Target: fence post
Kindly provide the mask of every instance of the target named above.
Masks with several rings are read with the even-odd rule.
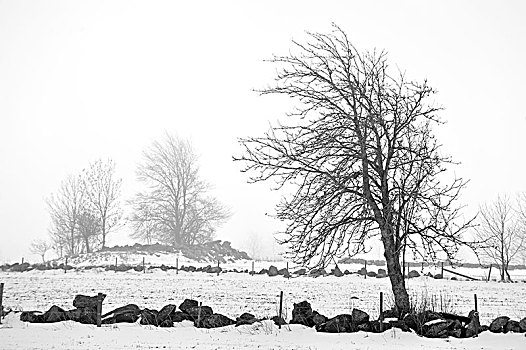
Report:
[[[176,273],[177,275],[179,270],[178,263],[178,258],[176,258]]]
[[[287,278],[288,279],[290,279],[289,265],[288,261],[286,264]]]
[[[217,272],[217,276],[219,276],[220,272],[220,262],[218,259],[217,264],[218,269]]]
[[[0,283],[0,324],[2,323],[2,319],[3,303],[3,295],[4,283]]]
[[[488,275],[487,280],[487,282],[489,282],[491,274],[492,268],[492,264],[490,264]]]
[[[421,271],[423,274],[424,268],[424,262],[422,262],[421,267]]]
[[[143,273],[145,273],[146,272],[145,267],[145,257],[143,257],[142,261],[143,269]]]
[[[252,261],[252,272],[251,273],[253,277],[255,275],[254,268],[254,261]]]
[[[441,275],[443,279],[444,277],[444,262],[441,262]]]
[[[117,262],[117,257],[115,257],[115,274],[117,271],[117,266],[118,260]]]
[[[64,273],[68,272],[67,271],[67,263],[68,259],[66,256],[65,260],[64,269]]]
[[[365,270],[364,278],[366,279],[367,277],[367,262],[368,261],[364,260]]]
[[[380,292],[380,332],[383,332],[383,319],[384,321],[383,314],[383,292]]]
[[[478,303],[477,294],[474,294],[475,309],[475,313],[474,316],[476,319],[475,323],[474,321],[475,327],[475,336],[478,337],[479,331],[480,320],[479,316],[478,307]]]
[[[478,312],[478,303],[477,294],[474,294],[474,301],[475,307],[475,311]]]
[[[202,302],[199,302],[198,311],[198,316],[197,323],[196,327],[199,328],[200,326],[201,314]]]
[[[278,321],[279,329],[281,329],[282,310],[283,302],[283,291],[280,291],[280,297],[279,312],[279,316]]]
[[[98,293],[97,298],[97,310],[96,319],[97,327],[101,327],[101,320],[102,306],[103,296],[102,298],[102,293]]]
[[[409,278],[410,268],[410,264],[411,263],[407,262],[407,277],[409,280],[410,276]]]
[[[21,263],[24,264],[24,257],[22,257]]]

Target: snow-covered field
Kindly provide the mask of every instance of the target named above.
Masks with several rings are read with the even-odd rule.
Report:
[[[214,312],[221,313],[234,319],[245,311],[260,317],[277,315],[280,291],[284,292],[286,319],[291,317],[292,303],[308,300],[314,309],[329,317],[348,312],[354,307],[364,310],[374,318],[378,317],[379,292],[390,295],[389,279],[366,278],[354,274],[338,278],[333,276],[313,278],[307,277],[286,278],[233,273],[213,274],[153,270],[146,273],[132,271],[116,273],[95,269],[83,271],[69,271],[65,274],[59,270],[18,273],[0,272],[0,282],[5,283],[3,304],[14,308],[45,311],[54,304],[66,309],[73,309],[72,300],[76,294],[95,295],[98,291],[107,294],[103,307],[103,313],[122,305],[134,303],[140,307],[159,308],[170,303],[178,305],[186,298],[196,299],[213,308]],[[11,313],[6,319],[0,333],[0,349],[150,349],[155,348],[236,349],[240,348],[285,349],[334,349],[347,348],[374,349],[379,348],[402,349],[412,348],[441,349],[525,349],[526,345],[524,334],[497,335],[486,332],[476,339],[427,339],[393,330],[380,334],[363,333],[345,334],[322,334],[302,326],[286,326],[280,331],[269,323],[249,326],[231,327],[210,330],[196,329],[185,323],[170,329],[123,324],[96,327],[66,322],[54,324],[26,324],[17,320],[19,315]],[[477,294],[482,323],[487,324],[497,316],[506,315],[518,321],[526,316],[526,283],[509,283],[437,280],[425,276],[406,281],[410,293],[419,297],[424,294],[439,296],[448,301],[448,308],[465,315],[474,307],[473,295]],[[227,267],[250,269],[250,262],[242,262]],[[258,263],[254,269],[268,268],[271,263]],[[354,271],[360,266],[340,266],[340,268]],[[280,263],[274,264],[281,269]]]

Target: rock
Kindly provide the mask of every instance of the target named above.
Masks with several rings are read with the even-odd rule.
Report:
[[[159,312],[156,319],[156,323],[160,326],[163,327],[171,327],[173,326],[173,322],[170,317],[172,313],[176,311],[176,305],[170,304],[163,306]]]
[[[386,328],[384,323],[384,330],[387,328],[387,329],[394,328],[398,328],[402,330],[404,332],[410,332],[411,329],[409,327],[403,320],[393,320],[388,323],[388,328],[387,326]]]
[[[312,269],[309,273],[310,276],[313,277],[318,277],[326,275],[327,273],[324,268],[320,268],[318,269]]]
[[[43,315],[41,312],[37,311],[23,311],[20,316],[20,320],[23,322],[38,323],[42,323],[43,321]]]
[[[294,274],[299,275],[305,275],[306,273],[306,269],[302,268],[297,270],[294,273]]]
[[[346,269],[343,273],[345,274],[343,275],[348,275],[352,273],[350,271]]]
[[[328,318],[325,316],[320,314],[316,311],[313,311],[313,313],[312,322],[313,322],[315,326],[319,326],[319,325],[324,323],[328,321]]]
[[[184,312],[188,314],[187,310],[194,307],[198,307],[199,304],[198,303],[196,300],[186,299],[179,305],[179,309]]]
[[[466,337],[471,337],[476,336],[479,332],[480,334],[480,327],[479,314],[475,310],[471,310],[468,316],[470,320],[471,321],[467,324],[465,333]]]
[[[367,271],[365,267],[363,267],[357,271],[358,274],[364,276],[367,274]]]
[[[141,314],[141,310],[136,304],[130,304],[125,306],[117,308],[101,316],[102,320],[100,321],[104,324],[123,323],[132,323],[136,322],[139,318]]]
[[[504,328],[504,333],[512,332],[517,333],[521,333],[522,331],[519,322],[514,320],[509,320],[506,324]]]
[[[336,277],[342,277],[344,275],[341,270],[340,270],[338,266],[337,266],[333,269],[332,269],[331,273]]]
[[[490,324],[489,329],[491,332],[496,333],[500,333],[504,332],[504,328],[509,320],[510,318],[506,316],[502,316],[498,317]]]
[[[214,328],[223,327],[235,324],[236,322],[228,317],[221,314],[212,314],[204,319],[201,323],[201,327],[204,328]]]
[[[14,272],[25,272],[30,270],[30,264],[26,262],[25,263],[19,264],[17,263],[13,264],[9,270],[9,271]]]
[[[369,320],[369,315],[365,312],[361,310],[354,308],[352,311],[351,315],[352,319],[352,322],[358,325],[365,323],[367,323]]]
[[[320,332],[337,333],[352,332],[356,332],[357,328],[353,325],[352,320],[352,316],[348,314],[342,314],[328,320],[328,321],[324,323],[319,325],[316,329]]]
[[[273,276],[277,276],[278,275],[278,271],[277,267],[273,266],[270,266],[268,270],[268,276],[273,277]]]
[[[441,274],[436,274],[432,277],[435,279],[443,279],[443,275]]]
[[[269,271],[266,269],[261,269],[258,274],[261,275],[268,274]]]
[[[522,332],[526,332],[526,317],[524,318],[520,321],[519,320],[519,325],[521,329]]]
[[[367,274],[368,277],[373,277],[373,278],[377,276],[377,274],[373,271],[368,271]]]
[[[450,324],[448,328],[448,335],[453,337],[460,338],[462,337],[462,332],[463,328],[462,327],[462,323],[458,320],[453,320]]]
[[[213,273],[214,274],[220,273],[222,272],[222,268],[217,266],[216,266],[209,268],[207,272],[209,273]]]
[[[193,321],[196,326],[196,327],[200,327],[205,319],[213,315],[213,311],[211,307],[207,306],[202,306],[200,307],[195,307],[187,309],[186,315],[187,313],[190,317],[189,321],[190,320]],[[200,321],[199,325],[198,323],[198,318]]]
[[[440,320],[434,320],[427,323],[423,325],[423,336],[429,338],[447,338],[448,334],[448,329],[452,321]]]
[[[91,296],[80,295],[76,295],[73,302],[73,306],[79,309],[84,308],[96,309],[97,307],[97,300],[98,296],[97,295],[90,297]],[[102,293],[102,301],[105,299],[106,295]]]
[[[387,274],[385,269],[378,269],[378,272],[376,276],[378,278],[383,278],[387,277]]]
[[[274,324],[278,326],[281,325],[285,325],[287,324],[285,320],[281,317],[277,316],[273,316],[271,319],[274,323]]]
[[[398,312],[394,309],[386,309],[388,310],[384,310],[382,314],[384,319],[389,318],[398,318]]]
[[[287,278],[290,277],[289,270],[288,272],[287,268],[283,268],[279,270],[278,271],[278,275],[279,275],[283,276]]]
[[[420,325],[420,323],[419,323],[416,315],[412,313],[410,314],[406,314],[403,319],[404,323],[411,329],[419,334],[421,334]]]
[[[357,330],[360,331],[367,332],[371,332],[372,330],[372,328],[370,322],[365,322],[367,323],[358,324],[357,326]]]
[[[310,327],[314,326],[314,323],[312,319],[314,315],[310,304],[306,301],[301,301],[303,302],[293,304],[292,317],[291,324],[301,324]]]
[[[156,310],[151,310],[146,308],[141,311],[141,315],[140,324],[143,325],[151,325],[158,326],[157,319],[158,313],[160,313]]]
[[[408,278],[415,278],[420,277],[420,273],[419,273],[415,270],[411,270],[408,274]]]
[[[94,309],[86,307],[87,308],[82,308],[70,310],[66,311],[66,316],[68,320],[70,320],[84,324],[96,324],[97,320],[97,316],[96,309]]]
[[[452,279],[450,280],[457,281],[458,279],[458,278],[454,276],[450,278]]]
[[[258,321],[255,317],[255,316],[249,313],[243,313],[240,317],[236,318],[236,327],[242,325],[249,325],[254,323]]]
[[[65,311],[61,308],[55,305],[54,304],[51,308],[42,315],[42,322],[49,323],[59,322],[64,321],[68,319]]]

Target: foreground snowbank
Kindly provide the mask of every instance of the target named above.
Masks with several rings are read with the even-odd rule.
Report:
[[[465,339],[429,339],[420,337],[412,333],[404,333],[394,328],[381,334],[374,334],[361,332],[348,334],[321,334],[310,328],[298,325],[284,326],[280,331],[272,322],[268,321],[248,326],[237,327],[232,326],[208,330],[195,328],[191,322],[184,321],[175,328],[167,328],[147,327],[136,324],[121,324],[104,326],[100,328],[78,324],[70,321],[52,324],[32,324],[21,322],[18,318],[19,314],[9,314],[0,327],[0,347],[4,350],[39,349],[75,350],[88,349],[184,349],[344,349],[381,349],[398,350],[417,349],[524,349],[526,340],[523,334],[493,334],[486,332],[477,338]]]

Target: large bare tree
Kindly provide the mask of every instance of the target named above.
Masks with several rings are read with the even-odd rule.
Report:
[[[380,235],[396,305],[400,313],[408,313],[410,305],[400,263],[402,253],[406,246],[426,259],[435,259],[439,250],[452,260],[460,244],[466,243],[461,234],[471,221],[459,221],[460,214],[457,199],[467,181],[449,176],[446,169],[454,164],[450,158],[442,154],[432,129],[441,122],[436,114],[441,109],[431,104],[434,91],[427,83],[408,80],[403,73],[390,69],[384,52],[360,52],[352,45],[343,31],[336,27],[330,34],[309,33],[307,43],[293,42],[293,48],[287,56],[275,56],[271,61],[280,67],[274,85],[262,90],[261,94],[277,94],[293,98],[297,103],[294,111],[289,114],[287,125],[277,124],[262,136],[240,139],[244,153],[233,158],[243,162],[252,182],[274,180],[285,194],[276,209],[276,217],[287,224],[282,241],[288,248],[293,259],[299,263],[319,266],[328,264],[333,258],[365,252],[367,238]]]
[[[133,236],[151,241],[152,236],[160,242],[173,245],[202,243],[211,240],[214,236],[216,227],[225,221],[230,215],[227,209],[216,199],[208,195],[210,188],[209,184],[202,180],[199,175],[198,158],[189,142],[167,134],[161,142],[155,141],[153,145],[144,152],[144,161],[139,166],[137,172],[138,180],[144,184],[146,188],[143,192],[138,193],[132,202],[134,213],[131,219],[136,230]]]
[[[73,255],[81,252],[81,241],[78,230],[82,214],[85,208],[85,200],[81,177],[70,175],[62,182],[60,187],[56,194],[51,194],[47,201],[49,211],[51,218],[50,236],[57,250],[63,251],[67,255]]]
[[[39,255],[42,259],[42,263],[45,263],[45,254],[52,248],[51,244],[47,241],[42,239],[36,239],[31,242],[30,249],[31,253]]]
[[[101,248],[106,247],[106,238],[113,228],[117,226],[122,215],[119,201],[121,185],[122,180],[115,177],[115,164],[111,159],[105,162],[98,160],[90,165],[89,168],[84,170],[82,179],[83,179],[84,190],[92,218],[98,221],[97,225],[99,229]]]
[[[481,206],[479,217],[479,225],[476,229],[476,234],[478,239],[483,242],[480,247],[480,257],[496,264],[499,268],[501,281],[510,281],[512,280],[508,271],[510,263],[515,261],[519,262],[520,255],[524,250],[526,246],[526,234],[524,231],[524,223],[521,218],[522,214],[521,210],[516,208],[508,196],[500,196],[492,203]]]

